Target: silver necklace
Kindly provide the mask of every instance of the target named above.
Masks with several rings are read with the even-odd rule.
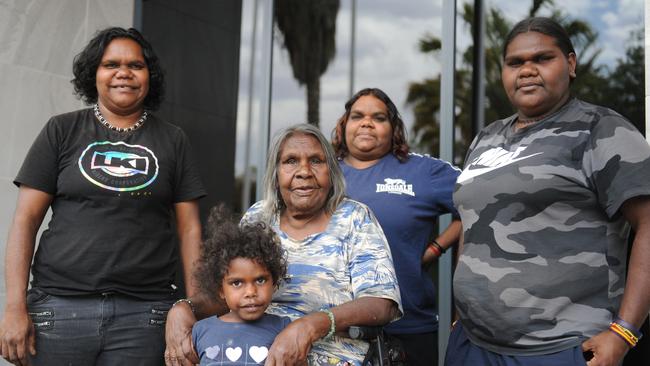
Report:
[[[148,114],[146,110],[144,111],[142,115],[135,124],[127,128],[117,127],[109,123],[104,117],[101,113],[97,102],[94,106],[94,113],[99,122],[109,129],[114,131],[121,132],[130,132],[135,130],[139,128],[143,125],[147,118]]]

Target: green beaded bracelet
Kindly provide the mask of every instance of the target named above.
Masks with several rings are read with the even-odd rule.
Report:
[[[320,311],[324,313],[328,316],[328,317],[330,321],[330,328],[328,333],[322,338],[325,339],[329,339],[334,335],[336,328],[335,324],[335,320],[333,312],[329,309],[324,309]]]

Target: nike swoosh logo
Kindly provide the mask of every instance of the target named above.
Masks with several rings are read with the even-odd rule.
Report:
[[[543,153],[541,152],[518,158],[513,159],[493,167],[489,167],[473,169],[469,169],[469,167],[462,172],[457,179],[457,183],[462,183],[466,181],[500,168],[507,166],[514,163]]]

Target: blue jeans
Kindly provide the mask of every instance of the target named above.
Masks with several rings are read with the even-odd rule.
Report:
[[[37,288],[29,290],[27,300],[29,313],[32,318],[36,334],[36,356],[31,358],[32,365],[144,365],[158,366],[164,364],[165,341],[164,336],[166,316],[174,300],[172,297],[158,301],[146,301],[114,293],[86,296],[58,296],[50,295]]]
[[[489,351],[474,344],[468,339],[460,322],[457,322],[450,335],[445,358],[445,366],[585,366],[586,362],[582,353],[581,346],[578,346],[558,352],[549,354],[533,356],[519,356],[503,355]]]

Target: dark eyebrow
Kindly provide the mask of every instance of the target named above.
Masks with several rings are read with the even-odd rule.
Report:
[[[534,59],[541,56],[548,55],[554,55],[555,51],[551,49],[542,49],[530,55],[530,59]],[[503,59],[506,61],[511,60],[521,60],[525,59],[523,56],[516,54],[511,56],[505,55],[507,56]]]

